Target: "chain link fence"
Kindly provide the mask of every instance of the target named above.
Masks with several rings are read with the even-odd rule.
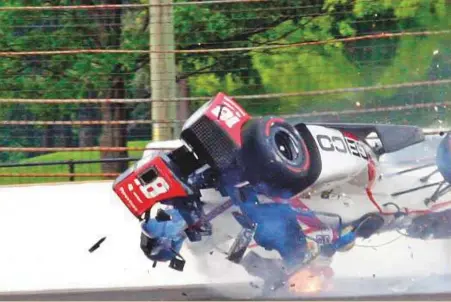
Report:
[[[220,90],[234,97],[253,115],[280,115],[312,121],[368,122],[414,124],[427,128],[447,128],[450,121],[451,57],[451,18],[450,1],[441,0],[395,1],[371,0],[229,0],[207,1],[151,0],[61,0],[45,1],[18,0],[1,2],[0,7],[0,159],[0,184],[96,179],[110,179],[125,169],[134,158],[138,158],[149,141],[175,138],[183,122],[193,111]],[[54,163],[42,166],[23,167],[19,165],[40,162]]]

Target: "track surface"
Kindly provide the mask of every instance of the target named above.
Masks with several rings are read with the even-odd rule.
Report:
[[[36,300],[59,301],[63,300],[82,301],[90,300],[105,301],[121,301],[125,300],[140,301],[174,300],[178,301],[201,300],[233,300],[238,298],[242,300],[278,299],[299,300],[393,300],[399,301],[404,300],[451,300],[451,291],[449,287],[451,276],[437,276],[433,277],[421,278],[415,282],[410,282],[400,293],[394,293],[393,289],[406,281],[398,278],[368,279],[353,279],[342,280],[335,283],[336,290],[316,295],[291,296],[286,294],[269,297],[261,297],[251,294],[250,285],[241,283],[235,284],[206,286],[202,285],[194,285],[181,287],[177,286],[168,286],[148,288],[107,289],[67,291],[39,292],[0,294],[0,300],[16,301],[21,300]],[[233,297],[229,294],[231,291],[244,294]],[[359,287],[359,293],[355,290]]]
[[[234,300],[227,296],[219,294],[219,290],[214,290],[200,286],[201,287],[192,287],[183,288],[169,288],[137,289],[112,290],[98,291],[74,292],[37,293],[6,295],[0,295],[0,300],[16,301],[31,300],[35,301],[39,300],[54,301],[128,301],[143,301],[172,300],[178,301],[201,300]],[[340,296],[335,298],[327,297],[314,297],[310,296],[302,297],[285,297],[282,299],[295,300],[347,300],[345,301],[360,300],[372,301],[389,300],[399,301],[408,300],[451,300],[451,292],[447,293],[408,294],[398,295],[358,295]],[[239,300],[260,300],[255,298],[243,298]]]

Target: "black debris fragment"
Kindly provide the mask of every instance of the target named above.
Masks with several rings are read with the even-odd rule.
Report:
[[[184,296],[189,296],[184,292],[182,292],[183,297]]]
[[[259,289],[259,286],[256,284],[252,282],[250,282],[250,286],[254,288]]]
[[[89,250],[90,254],[91,253],[98,249],[102,243],[106,240],[106,237],[104,237],[100,239],[92,246],[91,247]]]

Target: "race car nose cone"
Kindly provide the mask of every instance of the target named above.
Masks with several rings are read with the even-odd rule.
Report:
[[[448,133],[442,140],[439,145],[437,150],[436,161],[437,167],[443,178],[449,183],[451,183],[451,133]]]

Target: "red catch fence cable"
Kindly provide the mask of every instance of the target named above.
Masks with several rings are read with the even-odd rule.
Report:
[[[378,85],[374,86],[352,87],[332,89],[278,93],[273,93],[249,95],[229,95],[237,100],[254,100],[278,98],[282,98],[302,96],[313,96],[334,94],[355,93],[382,90],[428,86],[444,85],[451,84],[451,79],[444,79],[440,80],[420,81],[392,84]],[[211,96],[206,96],[204,97],[183,97],[159,99],[148,98],[124,99],[107,99],[103,98],[95,99],[28,99],[6,98],[0,98],[0,104],[68,104],[70,103],[77,104],[92,103],[90,104],[100,103],[109,103],[113,104],[120,103],[141,103],[164,102],[198,101],[207,101],[211,99]]]
[[[300,42],[287,44],[271,45],[243,47],[219,48],[193,49],[191,50],[178,49],[171,51],[165,50],[161,51],[155,50],[137,50],[115,49],[79,49],[63,50],[41,51],[36,50],[30,51],[0,51],[0,57],[29,56],[67,55],[94,54],[191,54],[214,53],[236,52],[251,51],[276,50],[274,49],[294,48],[317,45],[321,45],[342,42],[354,42],[363,40],[386,39],[398,37],[415,36],[446,35],[451,34],[451,30],[439,30],[435,31],[402,32],[390,33],[383,33],[366,35],[344,38],[338,38],[319,41]]]
[[[180,6],[193,5],[200,5],[223,4],[252,3],[269,2],[272,0],[206,0],[204,1],[196,1],[174,2],[170,4],[119,4],[87,5],[53,6],[49,5],[37,6],[20,6],[0,7],[0,11],[41,11],[82,10],[106,10],[129,9],[140,9],[154,7]]]

